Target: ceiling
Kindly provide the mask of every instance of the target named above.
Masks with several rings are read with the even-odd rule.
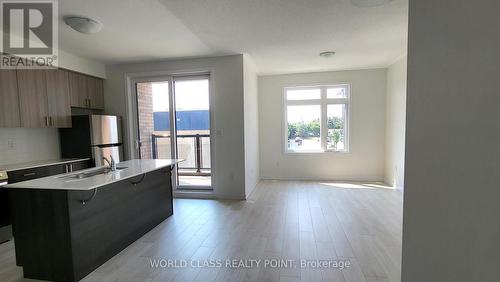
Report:
[[[62,49],[68,52],[108,64],[159,59],[165,59],[247,53],[251,56],[261,74],[287,73],[386,67],[406,52],[408,0],[393,0],[384,6],[364,7],[359,2],[372,0],[184,0],[85,0],[59,0],[59,11],[61,18],[59,42]],[[105,25],[101,32],[91,35],[80,34],[72,30],[62,22],[62,17],[67,15],[86,16],[100,21]],[[332,49],[337,54],[330,58],[321,58],[318,53]]]

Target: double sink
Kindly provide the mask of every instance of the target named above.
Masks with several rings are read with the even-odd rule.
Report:
[[[94,169],[85,171],[82,172],[69,175],[64,175],[59,178],[74,179],[83,179],[99,175],[104,175],[113,172],[113,170],[109,167],[102,167]],[[128,168],[126,167],[122,167],[118,166],[117,168],[116,166],[116,171],[118,171]]]

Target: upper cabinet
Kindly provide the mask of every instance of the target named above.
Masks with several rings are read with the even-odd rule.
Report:
[[[69,80],[67,71],[58,69],[52,70],[18,70],[17,77],[20,106],[21,126],[30,128],[51,127],[60,128],[71,127],[71,113],[69,91]]]
[[[87,87],[86,76],[82,74],[77,73],[69,72],[69,83],[71,107],[86,108],[88,107],[87,91]]]
[[[19,101],[17,83],[17,75],[15,70],[0,70],[0,128],[15,127],[20,127],[21,125],[20,116]]]
[[[90,101],[90,107],[95,109],[99,109],[103,110],[104,108],[103,82],[103,80],[101,79],[96,78],[92,77],[87,77],[88,92],[88,96]]]
[[[47,90],[49,120],[49,124],[51,127],[64,128],[68,128],[72,126],[71,119],[70,94],[69,85],[69,74],[66,70],[58,69],[56,70],[49,70],[46,72]]]
[[[17,71],[17,82],[19,94],[19,98],[21,122],[21,127],[33,128],[48,127],[50,126],[48,109],[47,92],[46,71],[38,70],[25,69]]]
[[[39,70],[29,69],[20,69],[18,70],[0,70],[0,128],[15,127],[35,128],[48,127],[62,128],[71,127],[71,107],[104,110],[103,80],[101,79],[60,69]]]
[[[85,108],[103,110],[104,108],[103,85],[102,79],[92,77],[76,73],[70,72],[69,77],[70,84],[71,102],[71,107]]]

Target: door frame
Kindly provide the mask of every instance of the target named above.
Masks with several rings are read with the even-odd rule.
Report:
[[[166,81],[166,78],[172,78],[169,82],[169,89],[170,93],[169,101],[172,101],[169,105],[170,111],[174,106],[175,99],[173,81],[174,77],[199,76],[209,76],[209,94],[210,144],[211,156],[210,160],[211,166],[211,190],[203,189],[198,193],[196,190],[190,191],[187,189],[181,189],[178,191],[184,191],[188,190],[190,195],[205,197],[215,194],[216,186],[213,184],[216,183],[217,169],[214,156],[216,155],[216,141],[215,129],[217,128],[216,123],[214,107],[215,103],[214,90],[214,68],[202,68],[200,69],[193,69],[169,71],[133,72],[128,72],[124,74],[125,78],[125,83],[126,97],[125,101],[126,105],[126,112],[125,125],[127,130],[124,130],[124,140],[128,140],[125,144],[126,154],[126,159],[137,159],[141,156],[135,142],[138,137],[138,111],[137,102],[136,83],[143,82]],[[178,190],[177,179],[177,173],[173,173],[173,186],[176,193]],[[171,130],[174,130],[174,138],[176,138],[175,121],[171,118]],[[175,108],[174,110],[174,118],[175,116]]]

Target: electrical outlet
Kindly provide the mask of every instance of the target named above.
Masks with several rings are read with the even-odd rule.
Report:
[[[15,148],[15,144],[14,140],[8,140],[7,143],[7,148],[9,149],[13,149]]]

